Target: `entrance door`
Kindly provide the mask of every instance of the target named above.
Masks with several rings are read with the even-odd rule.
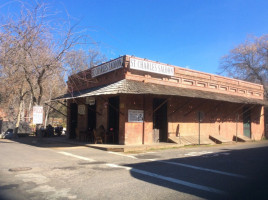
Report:
[[[243,110],[243,132],[244,136],[251,138],[251,121],[250,114],[251,114],[249,109],[247,108],[249,107],[245,107]]]
[[[165,103],[163,102],[167,99],[154,99],[153,102],[153,110],[157,110],[153,113],[153,126],[155,134],[158,134],[159,132],[159,142],[167,142],[168,138],[167,133],[167,103]],[[154,136],[157,137],[157,135]]]
[[[77,121],[78,111],[78,107],[76,103],[71,103],[70,106],[70,115],[71,113],[70,120],[70,136],[69,134],[70,139],[72,139],[76,138],[76,134],[75,131],[77,127]]]
[[[88,130],[91,130],[96,129],[96,104],[92,105],[88,105]]]
[[[119,96],[115,97],[113,97],[109,98],[109,105],[108,122],[108,129],[112,131],[110,132],[113,132],[114,136],[113,143],[118,144],[119,142]]]

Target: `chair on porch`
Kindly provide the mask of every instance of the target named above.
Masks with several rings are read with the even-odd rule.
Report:
[[[114,144],[115,142],[115,130],[112,128],[110,128],[109,131],[108,130],[105,134],[105,139],[104,140],[106,144]]]
[[[95,130],[93,130],[94,138],[94,142],[95,144],[99,143],[103,144],[103,141],[101,131],[93,129]]]

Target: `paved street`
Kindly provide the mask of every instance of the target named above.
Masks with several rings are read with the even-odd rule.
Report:
[[[257,142],[233,145],[218,145],[210,147],[189,147],[157,151],[151,151],[144,153],[122,153],[108,152],[81,146],[74,146],[62,143],[55,143],[48,139],[36,140],[28,140],[24,138],[16,141],[0,140],[0,198],[5,200],[54,199],[150,199],[264,199],[268,194],[268,141]]]

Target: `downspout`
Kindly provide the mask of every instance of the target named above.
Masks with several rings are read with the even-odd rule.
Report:
[[[237,144],[237,140],[238,130],[238,126],[239,114],[237,114],[236,119],[236,142]]]
[[[143,95],[143,131],[142,142],[143,146],[144,144],[145,140],[144,142],[145,138],[145,95]]]

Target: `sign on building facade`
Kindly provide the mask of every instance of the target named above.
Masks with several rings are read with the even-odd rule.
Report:
[[[142,60],[134,58],[130,58],[130,68],[132,69],[144,71],[161,74],[164,75],[174,76],[174,67],[173,67],[163,64],[150,61]]]
[[[93,78],[106,73],[116,70],[123,67],[123,57],[121,57],[119,58],[114,60],[110,62],[108,62],[104,64],[103,64],[91,69],[91,75]]]
[[[85,115],[85,109],[86,109],[84,104],[80,104],[82,105],[78,105],[78,114],[83,115]]]
[[[142,110],[128,110],[128,122],[143,122],[144,120],[144,111]]]
[[[42,124],[43,122],[43,107],[41,106],[33,106],[33,124]]]
[[[95,97],[86,97],[86,104],[93,105],[95,105]]]

